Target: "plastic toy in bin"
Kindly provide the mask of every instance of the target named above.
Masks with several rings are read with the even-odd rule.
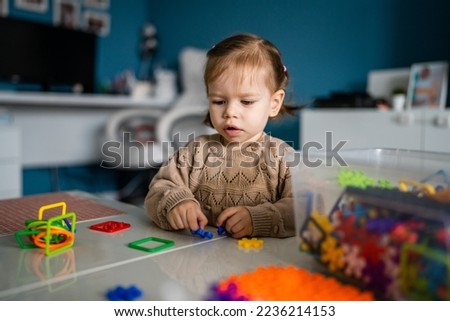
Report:
[[[269,265],[271,266],[261,266],[252,271],[249,271],[238,275],[234,274],[212,285],[210,291],[205,299],[212,301],[248,301],[252,300],[285,301],[348,301],[352,300],[357,301],[369,301],[374,299],[373,294],[369,291],[361,291],[357,288],[351,285],[342,284],[334,278],[328,277],[318,273],[313,273],[306,270],[292,265],[282,266]],[[305,316],[310,314],[305,310]],[[300,312],[297,316],[304,316]]]
[[[69,249],[73,246],[75,239],[76,215],[74,212],[66,213],[67,206],[65,202],[60,202],[40,207],[37,219],[27,220],[25,223],[25,229],[16,232],[15,237],[19,245],[22,249],[39,248],[43,248],[46,255],[53,255]],[[44,212],[61,206],[61,215],[54,216],[48,219],[44,219]],[[25,243],[23,239],[27,236],[31,243]]]
[[[449,203],[450,187],[446,172],[450,172],[450,155],[392,150],[362,150],[345,152],[339,156],[347,162],[347,166],[325,166],[314,168],[296,168],[294,176],[301,184],[294,184],[295,206],[299,245],[300,250],[311,253],[326,266],[338,278],[350,281],[365,289],[373,291],[379,298],[403,300],[450,300],[450,208]]]

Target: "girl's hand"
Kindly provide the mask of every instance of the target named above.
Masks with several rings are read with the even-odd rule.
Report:
[[[167,219],[172,228],[176,230],[186,229],[188,228],[192,230],[204,229],[207,223],[207,219],[201,210],[200,206],[195,202],[190,200],[186,200],[176,205],[167,215]]]
[[[234,238],[241,238],[252,234],[253,230],[252,221],[250,213],[245,207],[241,206],[231,207],[224,210],[218,217],[216,223],[217,226],[224,226],[227,232]]]

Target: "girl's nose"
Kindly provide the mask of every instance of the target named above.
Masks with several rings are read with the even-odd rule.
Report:
[[[237,116],[237,108],[236,103],[230,102],[228,102],[224,110],[224,115],[223,113],[224,118],[233,118]]]

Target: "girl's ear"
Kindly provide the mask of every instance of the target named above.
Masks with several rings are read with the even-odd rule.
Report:
[[[281,89],[280,89],[272,95],[271,100],[271,109],[269,115],[270,117],[274,117],[277,116],[283,104],[283,103],[285,96],[285,91]]]

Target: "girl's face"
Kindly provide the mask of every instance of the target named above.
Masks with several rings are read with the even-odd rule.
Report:
[[[247,72],[236,72],[230,68],[226,71],[214,82],[208,85],[208,94],[210,118],[213,126],[222,137],[228,142],[234,142],[241,143],[255,141],[260,138],[269,118],[277,115],[282,105],[285,94],[284,90],[279,90],[274,93],[268,88],[266,79],[267,75],[266,71],[263,69]]]

